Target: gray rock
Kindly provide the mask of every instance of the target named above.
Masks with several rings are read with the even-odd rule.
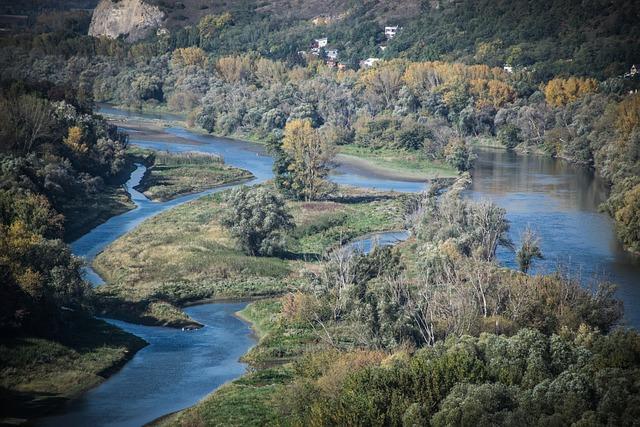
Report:
[[[116,38],[122,35],[126,35],[126,40],[130,42],[136,41],[144,38],[159,27],[161,27],[165,19],[165,14],[156,6],[148,4],[141,0],[101,0],[94,10],[89,30],[89,35],[96,36],[105,36],[111,38]]]

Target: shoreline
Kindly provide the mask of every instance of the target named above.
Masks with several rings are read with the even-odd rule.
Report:
[[[202,143],[195,140],[169,134],[165,128],[178,124],[183,128],[188,131],[229,141],[245,143],[253,143],[264,147],[265,144],[257,140],[238,137],[223,136],[201,132],[197,129],[187,128],[185,123],[173,122],[163,119],[148,119],[141,117],[134,117],[106,115],[109,122],[130,132],[132,136],[149,141],[168,142],[180,144],[201,145]],[[349,154],[338,153],[335,158],[336,166],[333,170],[339,175],[341,170],[365,173],[373,178],[411,182],[425,183],[441,177],[437,173],[421,172],[417,170],[403,170],[376,164],[374,160],[366,157]],[[442,178],[451,178],[447,175]]]

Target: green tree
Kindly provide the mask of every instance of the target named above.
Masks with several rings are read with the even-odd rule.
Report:
[[[462,172],[466,171],[472,168],[474,161],[476,157],[466,142],[460,138],[452,138],[445,148],[445,158],[448,163],[459,171]]]
[[[254,256],[270,256],[284,248],[284,232],[294,227],[292,216],[288,213],[283,198],[276,193],[264,187],[257,187],[251,188],[244,186],[233,190],[226,199],[229,209],[227,213],[222,220],[223,225],[229,228],[232,234],[239,242],[245,252]]]

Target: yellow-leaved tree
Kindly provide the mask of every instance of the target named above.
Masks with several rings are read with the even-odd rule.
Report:
[[[317,129],[313,128],[310,120],[295,119],[287,123],[285,127],[282,148],[289,158],[288,172],[291,176],[291,190],[299,197],[305,200],[313,200],[321,197],[331,190],[332,186],[326,179],[331,169],[331,161],[335,155],[335,148],[321,136]]]
[[[88,151],[88,147],[83,142],[83,130],[77,126],[73,126],[68,129],[68,136],[64,139],[64,143],[74,151],[80,153],[85,153]]]
[[[617,114],[616,127],[622,135],[627,136],[638,126],[640,125],[640,94],[634,94],[627,97],[622,101],[619,104],[617,108]]]
[[[573,102],[582,97],[590,93],[596,92],[598,88],[598,82],[594,79],[588,78],[571,77],[567,79],[561,78],[557,78],[550,80],[544,88],[544,92],[547,103],[554,107],[561,107]]]
[[[206,52],[202,49],[198,47],[187,47],[185,48],[179,48],[173,51],[172,56],[171,62],[174,67],[197,66],[203,68],[207,65],[207,56]]]

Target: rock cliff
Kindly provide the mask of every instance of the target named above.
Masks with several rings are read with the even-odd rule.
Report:
[[[166,15],[156,6],[145,3],[143,0],[101,0],[94,10],[89,30],[89,35],[96,36],[104,36],[112,38],[116,38],[121,35],[124,35],[128,41],[135,41],[145,37],[150,33],[163,24]]]

